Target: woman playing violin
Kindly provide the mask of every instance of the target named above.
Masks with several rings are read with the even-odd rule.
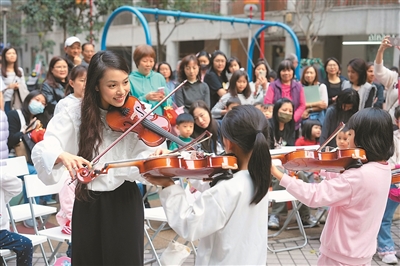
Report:
[[[317,184],[308,184],[290,177],[278,170],[274,165],[271,169],[271,173],[280,181],[280,185],[286,187],[287,191],[308,206],[313,207],[330,206],[329,214],[321,236],[320,256],[317,265],[370,265],[372,258],[376,251],[376,240],[385,208],[391,181],[391,169],[386,161],[392,156],[394,150],[392,124],[390,115],[385,111],[375,108],[367,108],[358,112],[351,117],[347,125],[349,129],[349,148],[361,148],[365,150],[368,162],[358,168],[348,169],[336,177]]]
[[[77,169],[86,166],[92,168],[90,161],[101,151],[119,137],[122,133],[111,130],[105,120],[108,108],[123,106],[130,91],[130,86],[128,76],[130,72],[129,66],[123,58],[110,51],[101,51],[94,55],[88,69],[85,94],[81,105],[72,105],[52,118],[48,126],[44,140],[35,147],[32,156],[40,178],[47,184],[55,183],[64,175],[74,176]],[[76,196],[72,217],[72,265],[143,265],[143,224],[144,218],[142,197],[135,181],[140,175],[136,167],[113,169],[106,174],[100,175],[88,185],[77,183]],[[157,147],[151,149],[138,139],[137,134],[132,132],[128,134],[100,159],[100,163],[125,159],[143,158],[154,152]]]
[[[268,141],[269,127],[266,119],[261,111],[250,105],[237,106],[227,113],[222,121],[221,128],[225,151],[236,155],[238,164],[238,172],[218,182],[213,181],[213,186],[201,194],[192,205],[189,205],[183,187],[174,184],[172,178],[159,178],[147,177],[148,181],[164,187],[160,194],[160,198],[168,219],[169,225],[181,236],[187,240],[195,240],[200,239],[196,261],[196,265],[265,265],[267,260],[267,230],[268,200],[266,196],[270,182],[270,176],[271,158],[268,147]]]

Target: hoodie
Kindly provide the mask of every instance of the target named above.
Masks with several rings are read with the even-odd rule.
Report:
[[[164,77],[159,73],[152,71],[146,76],[137,71],[133,71],[129,76],[129,80],[131,85],[131,94],[142,102],[149,103],[153,107],[159,102],[154,101],[150,101],[146,99],[146,95],[150,92],[155,92],[161,87],[168,88]],[[163,115],[164,107],[172,105],[172,100],[170,97],[153,112],[159,115]]]

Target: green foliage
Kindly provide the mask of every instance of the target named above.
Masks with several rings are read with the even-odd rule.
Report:
[[[45,42],[45,37],[47,33],[53,30],[53,24],[63,28],[65,40],[68,36],[76,35],[83,32],[87,33],[86,40],[98,40],[98,36],[105,23],[103,17],[108,15],[117,8],[123,5],[129,5],[133,1],[123,0],[93,0],[93,5],[92,10],[96,10],[96,13],[91,14],[90,0],[77,1],[75,0],[25,0],[17,9],[25,14],[25,19],[23,23],[26,27],[30,27],[32,32],[37,32],[42,46],[37,49],[41,51],[49,50],[48,49],[52,42]]]

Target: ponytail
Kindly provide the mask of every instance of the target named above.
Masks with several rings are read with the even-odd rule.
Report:
[[[268,126],[263,129],[267,132],[257,132],[255,139],[253,150],[248,165],[248,170],[254,185],[254,195],[252,199],[251,204],[258,204],[268,192],[271,181],[271,156],[269,151],[268,138]]]
[[[223,136],[240,147],[244,153],[251,153],[250,159],[248,165],[248,170],[253,183],[254,193],[250,204],[258,204],[268,192],[271,180],[271,156],[269,152],[269,147],[268,143],[269,137],[269,125],[267,120],[261,111],[250,105],[244,105],[235,107],[225,115],[221,125],[221,132]]]

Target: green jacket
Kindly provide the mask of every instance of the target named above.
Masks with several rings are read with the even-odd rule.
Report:
[[[139,99],[140,101],[145,102],[151,104],[152,108],[159,102],[153,101],[148,101],[145,96],[150,92],[157,92],[158,88],[162,87],[166,88],[167,87],[165,79],[162,75],[156,72],[152,71],[146,77],[137,71],[133,71],[129,76],[129,79],[131,87],[131,94],[135,97]],[[173,99],[169,98],[155,110],[154,114],[155,113],[159,115],[163,115],[163,111],[164,107],[172,105],[172,100]],[[167,92],[167,89],[164,90]]]

